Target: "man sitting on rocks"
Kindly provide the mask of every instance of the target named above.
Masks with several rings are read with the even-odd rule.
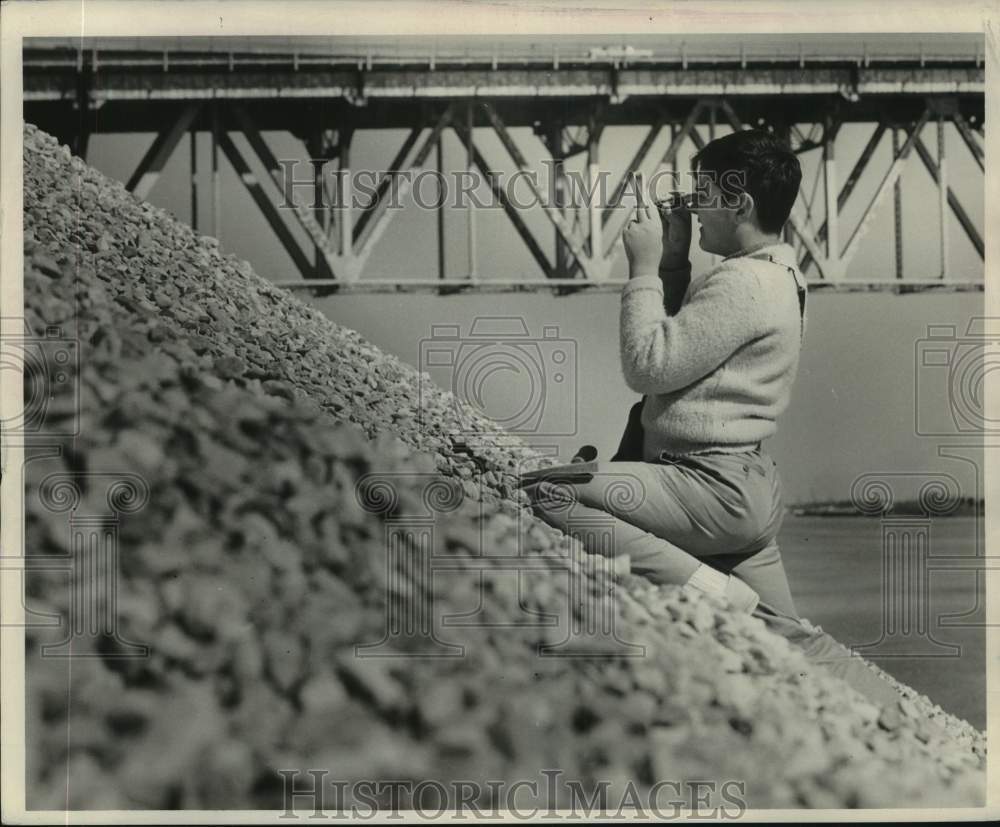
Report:
[[[632,571],[659,582],[724,594],[735,607],[752,612],[760,601],[785,616],[796,617],[776,538],[783,516],[781,484],[776,466],[761,444],[775,433],[777,418],[789,404],[805,325],[805,280],[796,265],[794,249],[780,239],[800,185],[801,171],[797,156],[771,133],[756,130],[736,132],[709,143],[695,157],[699,186],[680,209],[650,207],[637,186],[638,208],[624,235],[630,278],[622,292],[620,323],[621,362],[627,386],[645,397],[633,410],[620,450],[611,463],[601,461],[586,481],[565,485],[539,481],[527,487],[535,513],[570,534],[574,518],[612,515],[614,556],[628,555]],[[692,213],[699,218],[701,249],[725,257],[718,265],[692,280],[688,255]],[[619,496],[623,479],[637,489],[630,498]]]

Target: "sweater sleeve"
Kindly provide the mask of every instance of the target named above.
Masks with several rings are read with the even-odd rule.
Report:
[[[755,338],[763,327],[758,280],[755,274],[735,267],[722,267],[692,286],[687,300],[675,316],[667,316],[663,302],[663,289],[658,276],[642,276],[631,279],[622,290],[620,325],[621,363],[626,383],[631,390],[644,394],[662,394],[677,391],[713,372],[741,347]]]

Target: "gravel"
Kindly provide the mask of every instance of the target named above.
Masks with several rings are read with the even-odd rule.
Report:
[[[250,266],[89,167],[30,124],[24,130],[25,320],[34,334],[56,325],[79,342],[80,368],[52,389],[45,422],[62,451],[36,454],[25,469],[26,546],[34,559],[70,554],[69,516],[44,505],[43,481],[51,472],[75,475],[83,492],[78,514],[107,514],[107,481],[136,474],[149,490],[147,502],[118,521],[117,636],[78,639],[71,660],[41,656],[41,647],[63,639],[71,604],[65,572],[36,572],[27,577],[28,607],[63,617],[63,629],[28,626],[26,637],[28,806],[51,808],[282,808],[280,769],[323,769],[336,779],[541,780],[541,769],[556,768],[591,791],[601,779],[646,791],[658,780],[726,779],[742,782],[750,807],[981,806],[984,796],[985,736],[904,686],[898,706],[880,709],[807,658],[757,618],[734,614],[720,601],[625,575],[614,579],[579,543],[534,518],[516,484],[518,470],[550,462],[400,361],[255,274]],[[435,560],[433,616],[478,610],[480,623],[439,629],[441,644],[463,647],[460,657],[429,657],[439,644],[420,633],[388,640],[389,658],[358,657],[355,645],[380,642],[394,608],[428,606],[426,571],[386,556],[386,531],[402,522],[424,527],[430,512]],[[645,647],[644,656],[608,655],[600,641],[582,641],[573,657],[541,657],[539,646],[560,644],[569,621],[604,594],[620,640]],[[552,612],[559,626],[519,625],[528,610]],[[533,570],[518,582],[501,559],[518,553]],[[476,434],[456,440],[457,406]],[[149,646],[148,657],[124,658],[130,643]],[[368,487],[371,473],[390,487]]]

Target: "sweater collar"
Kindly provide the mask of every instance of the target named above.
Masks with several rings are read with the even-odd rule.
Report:
[[[795,275],[794,277],[799,288],[804,288],[806,284],[805,278],[799,269],[795,250],[790,244],[783,242],[776,242],[749,253],[738,252],[719,261],[715,266],[704,270],[692,277],[689,289],[703,280],[725,268],[737,259],[744,258],[767,261],[768,256],[771,256],[774,262],[790,268]]]
[[[794,249],[789,243],[778,241],[738,251],[724,258],[723,261],[728,261],[732,259],[743,257],[765,258],[769,255],[779,262],[792,265],[796,264],[796,258]]]

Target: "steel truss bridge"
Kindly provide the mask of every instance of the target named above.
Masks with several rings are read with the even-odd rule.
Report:
[[[949,274],[949,213],[982,259],[984,237],[948,180],[945,129],[954,129],[981,174],[984,168],[984,69],[979,45],[930,55],[924,49],[876,51],[856,43],[852,52],[790,45],[765,50],[734,41],[712,54],[685,43],[659,49],[590,46],[464,51],[341,44],[328,49],[252,48],[246,41],[200,49],[196,38],[154,49],[146,41],[127,48],[106,38],[86,45],[33,41],[24,45],[24,117],[86,156],[89,137],[99,133],[155,132],[157,136],[126,184],[140,199],[148,196],[185,134],[191,135],[193,225],[198,228],[195,135],[204,130],[212,135],[211,188],[215,228],[221,211],[218,154],[225,155],[302,277],[278,284],[320,292],[426,290],[441,292],[547,290],[559,293],[620,288],[608,275],[628,211],[608,206],[563,204],[567,159],[585,152],[587,179],[596,181],[601,169],[600,139],[605,126],[644,126],[647,131],[612,190],[612,206],[625,190],[630,173],[675,168],[682,146],[703,147],[719,127],[767,126],[787,138],[797,153],[820,153],[824,197],[820,208],[803,213],[800,202],[785,231],[814,290],[983,290],[982,274]],[[501,280],[478,277],[475,261],[475,210],[469,210],[469,273],[445,279],[443,208],[438,218],[439,278],[395,281],[364,279],[365,264],[398,210],[389,209],[391,178],[387,175],[366,207],[354,209],[305,206],[282,209],[284,170],[261,133],[281,129],[299,138],[313,166],[316,203],[349,203],[352,140],[367,130],[404,129],[408,134],[385,173],[433,169],[442,172],[441,136],[452,129],[466,151],[468,166],[483,177],[536,264],[541,277]],[[517,170],[529,172],[529,163],[510,130],[531,126],[551,156],[557,199],[543,206],[554,244],[544,244],[496,181],[476,137],[483,129],[495,134]],[[925,212],[930,230],[932,214],[940,242],[940,278],[918,281],[903,275],[901,172],[916,160],[936,184],[937,202]],[[846,273],[881,204],[891,198],[895,221],[896,277],[877,282],[848,279]],[[848,168],[836,150],[838,131],[847,123],[870,125],[870,138]],[[878,181],[858,221],[847,224],[844,209],[862,178]],[[889,165],[878,169],[872,159],[883,142],[892,145]],[[671,136],[665,152],[651,150],[662,134]],[[242,133],[249,156],[232,139],[233,133]],[[406,196],[408,178],[400,177],[398,196]]]

